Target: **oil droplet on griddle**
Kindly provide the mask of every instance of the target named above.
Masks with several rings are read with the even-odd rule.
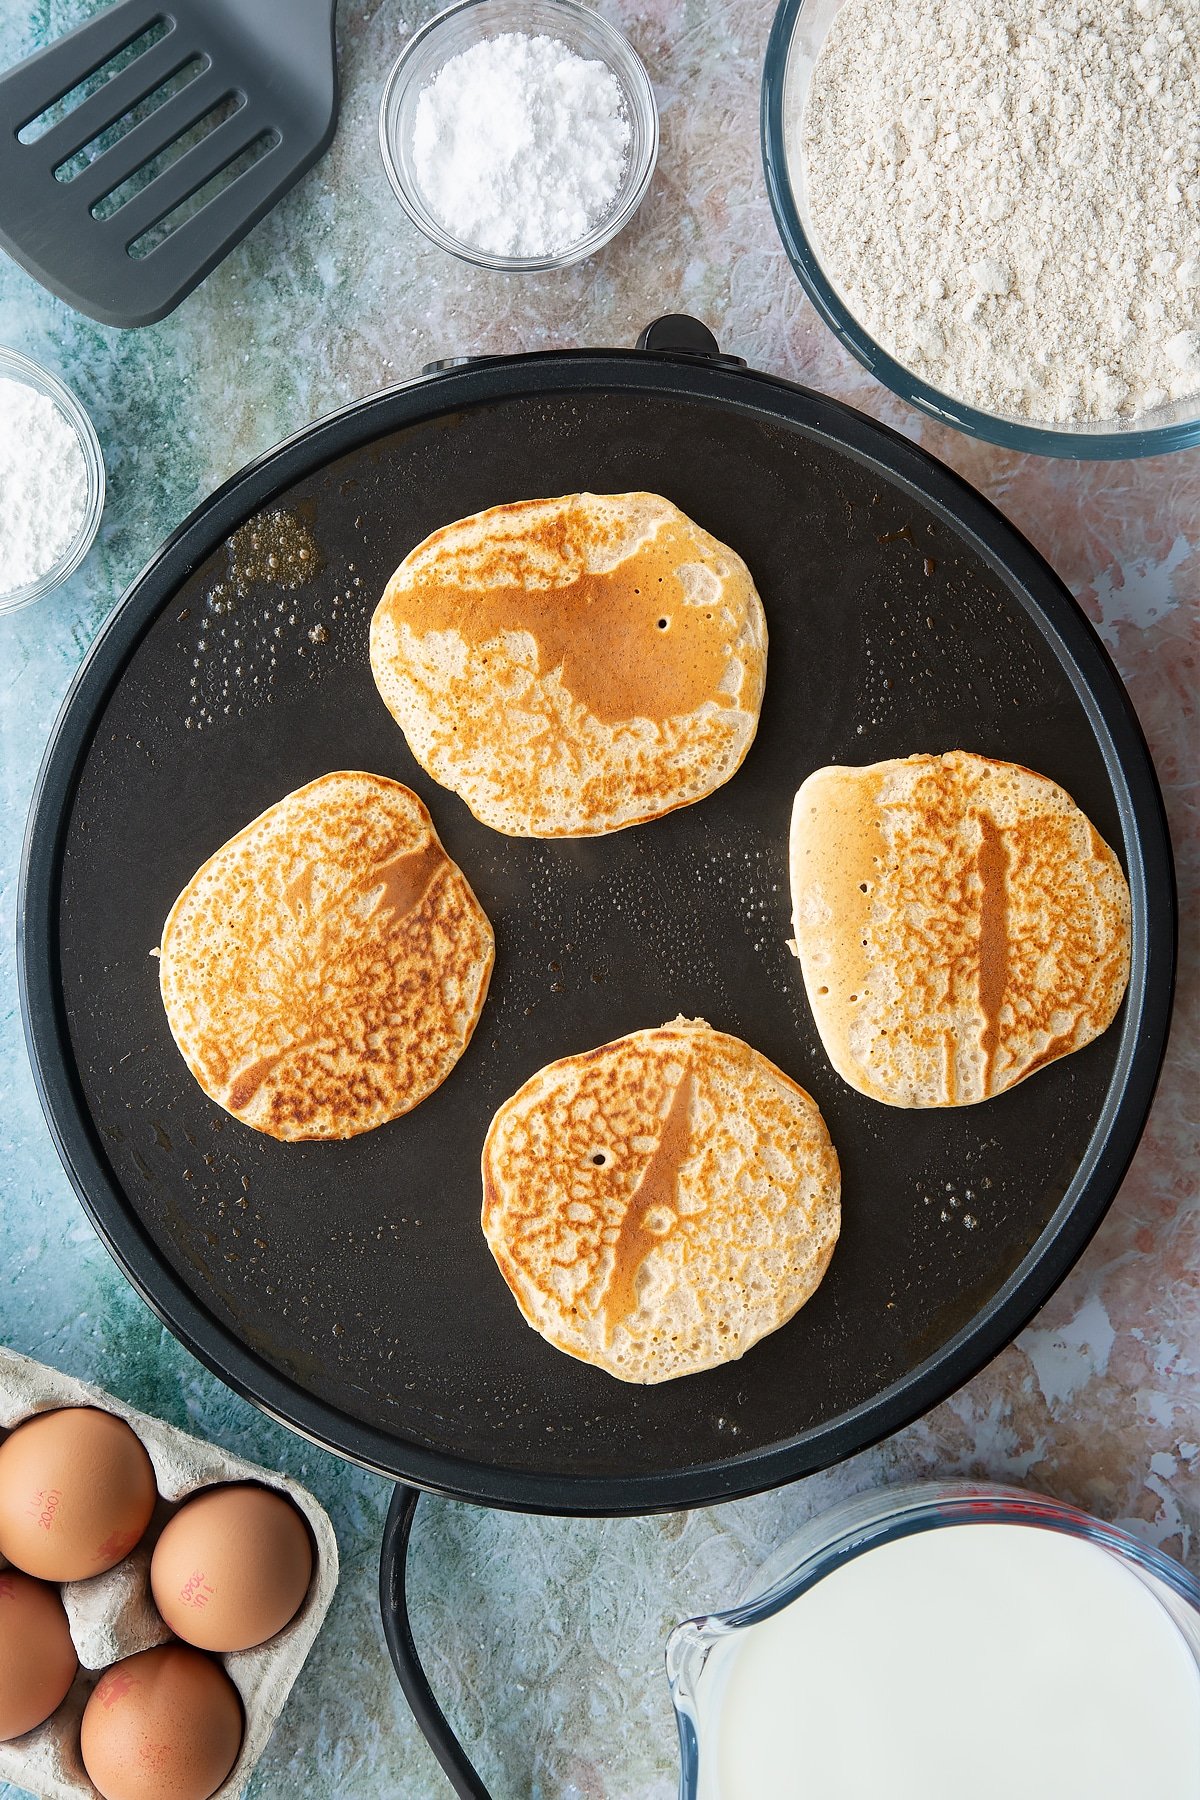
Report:
[[[294,590],[306,586],[323,567],[323,559],[314,538],[305,523],[294,514],[283,510],[275,510],[250,520],[233,535],[228,544],[229,578],[240,594],[256,583],[268,584],[279,589]]]

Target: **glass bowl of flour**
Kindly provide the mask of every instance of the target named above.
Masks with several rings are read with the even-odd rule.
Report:
[[[604,19],[571,0],[461,0],[415,34],[390,72],[380,111],[380,145],[389,182],[407,215],[432,242],[468,262],[507,273],[549,271],[582,261],[613,239],[633,217],[649,186],[659,149],[657,108],[646,71],[628,40]]]
[[[55,377],[18,352],[0,346],[0,613],[15,611],[57,588],[80,566],[97,536],[105,499],[105,473],[100,445],[91,421],[72,393]]]
[[[1200,12],[1190,0],[782,0],[768,47],[762,95],[763,156],[775,218],[793,267],[818,312],[853,356],[906,401],[962,431],[1016,449],[1075,458],[1123,458],[1156,454],[1200,442],[1200,144],[1195,99],[1200,83]]]

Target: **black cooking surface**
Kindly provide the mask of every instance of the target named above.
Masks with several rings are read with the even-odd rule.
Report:
[[[629,1484],[791,1447],[792,1473],[864,1442],[969,1374],[987,1345],[965,1341],[1055,1220],[1118,1080],[1121,1027],[998,1100],[970,1109],[905,1113],[856,1095],[830,1069],[812,1025],[790,937],[786,838],[793,791],[816,766],[960,748],[1025,763],[1062,783],[1129,864],[1112,772],[1073,666],[1062,662],[1020,583],[1006,580],[959,534],[941,506],[926,507],[892,477],[748,403],[616,388],[486,400],[408,424],[326,464],[273,496],[258,550],[220,546],[169,591],[95,720],[61,841],[60,995],[82,1118],[114,1194],[88,1197],[127,1265],[170,1321],[176,1284],[268,1374],[236,1382],[288,1413],[268,1383],[280,1377],[331,1410],[299,1422],[336,1445],[410,1476],[419,1446],[448,1459],[438,1484],[497,1499],[479,1468],[545,1477],[529,1503],[571,1505],[570,1482],[611,1481],[610,1509],[654,1496]],[[581,489],[660,491],[746,558],[766,606],[771,641],[761,730],[741,772],[712,798],[655,823],[601,839],[536,843],[493,835],[417,766],[373,687],[367,655],[369,615],[394,565],[432,528],[493,503]],[[684,1013],[746,1038],[815,1095],[843,1168],[843,1234],[822,1289],[791,1323],[728,1368],[655,1387],[627,1387],[552,1350],[523,1323],[479,1231],[479,1150],[494,1108],[544,1062]],[[152,952],[171,902],[202,860],[260,811],[302,783],[341,766],[377,771],[414,787],[495,924],[498,951],[490,995],[471,1047],[444,1086],[407,1118],[345,1144],[280,1145],[223,1114],[192,1081],[166,1027]],[[937,1390],[888,1393],[933,1356],[942,1358]],[[736,1475],[698,1479],[696,1492],[757,1484]],[[220,1331],[200,1342],[224,1373]]]

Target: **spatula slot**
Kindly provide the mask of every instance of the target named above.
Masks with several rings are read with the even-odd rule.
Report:
[[[33,144],[64,119],[82,103],[147,51],[163,40],[174,28],[174,22],[160,15],[107,58],[83,80],[72,86],[22,125],[17,134],[19,142],[25,145]]]
[[[0,75],[0,246],[61,299],[110,327],[151,325],[171,311],[321,155],[333,135],[338,95],[334,25],[335,0],[88,0],[91,17]]]
[[[281,143],[281,135],[277,130],[267,129],[258,134],[255,138],[191,195],[129,245],[128,254],[137,261],[150,255],[207,205],[229,189]]]
[[[169,100],[182,91],[212,66],[208,56],[194,56],[112,124],[98,134],[54,170],[56,179],[65,183],[72,181],[118,143],[136,126],[148,118]]]
[[[245,95],[232,91],[227,93],[192,126],[139,166],[134,172],[94,203],[90,210],[97,220],[109,219],[134,197],[206,139],[210,134],[232,117],[245,105]]]

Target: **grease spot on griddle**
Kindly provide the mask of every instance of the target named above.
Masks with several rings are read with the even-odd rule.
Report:
[[[276,508],[255,516],[238,529],[224,545],[225,570],[206,587],[204,616],[191,649],[189,709],[184,724],[189,731],[204,731],[226,716],[244,716],[247,705],[271,704],[281,656],[292,647],[300,658],[328,643],[362,579],[351,576],[344,590],[329,596],[324,583],[318,583],[327,562],[314,534],[315,510],[308,502],[292,510]],[[311,589],[323,616],[304,618],[294,597]],[[321,663],[311,665],[309,679],[320,680]]]
[[[229,580],[238,594],[244,596],[256,585],[263,584],[290,591],[305,587],[324,567],[324,558],[307,524],[294,512],[279,509],[257,516],[241,527],[228,542]]]

